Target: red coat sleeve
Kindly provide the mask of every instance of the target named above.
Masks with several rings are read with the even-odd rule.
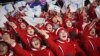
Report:
[[[21,40],[25,46],[24,47],[28,49],[30,48],[27,38],[24,32],[23,34],[21,31],[18,27],[15,29],[19,36]]]
[[[89,12],[88,13],[91,19],[92,18],[93,19],[97,17],[94,9],[95,9],[95,5],[94,7],[91,3],[90,5]]]
[[[90,31],[89,27],[91,26],[87,25],[85,29],[83,30],[82,39],[83,43],[87,43],[88,41],[88,36]]]
[[[22,49],[17,43],[15,47],[12,47],[13,51],[19,56],[30,56],[32,54],[27,51],[23,49]]]
[[[83,19],[82,14],[78,13],[77,14],[77,22],[76,27],[80,30],[82,30]]]
[[[85,52],[77,45],[75,46],[76,48],[75,47],[77,54],[77,55],[82,56],[86,56]]]
[[[57,56],[62,56],[61,51],[58,45],[49,37],[50,38],[46,40],[48,45],[50,48],[50,49],[54,51],[54,54],[55,52]]]

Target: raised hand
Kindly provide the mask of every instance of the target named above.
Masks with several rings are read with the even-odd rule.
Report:
[[[35,27],[34,27],[38,32],[39,33],[43,35],[46,40],[47,38],[48,40],[49,36],[47,33],[49,32],[45,30],[41,30]]]
[[[2,37],[3,40],[9,44],[13,45],[12,44],[16,41],[12,39],[11,40],[10,34],[6,33],[4,33]]]
[[[47,35],[47,32],[49,31],[43,30],[39,30],[39,33],[43,35]]]
[[[47,35],[48,31],[44,30],[39,30],[38,32],[43,35],[45,39],[48,39],[49,37],[48,33]]]
[[[15,29],[16,28],[17,28],[16,24],[13,22],[8,22],[9,25]]]

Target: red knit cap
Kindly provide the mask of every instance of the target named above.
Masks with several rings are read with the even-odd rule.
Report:
[[[70,18],[68,18],[64,20],[66,21],[64,22],[68,21],[72,21],[70,22],[74,21]]]
[[[53,26],[53,25],[50,21],[46,21],[45,24],[45,29],[49,23],[50,24]]]
[[[42,39],[37,35],[36,35],[32,37],[30,42],[32,42],[33,38],[36,38],[40,40],[41,43],[42,41]]]
[[[27,29],[30,28],[35,29],[33,26],[29,25],[28,24]]]
[[[58,36],[61,30],[63,30],[67,31],[62,27],[58,28],[56,31],[56,35]]]

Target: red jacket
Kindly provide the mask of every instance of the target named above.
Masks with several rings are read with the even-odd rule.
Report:
[[[50,38],[46,40],[50,48],[55,52],[56,56],[76,56],[76,54],[79,54],[81,56],[86,56],[82,50],[75,44],[73,42],[67,41],[63,41],[57,40],[57,42],[52,41],[52,39]]]
[[[77,20],[76,27],[81,31],[82,30],[83,18],[82,14],[80,13],[75,14],[77,15]]]
[[[9,52],[5,53],[7,54],[1,55],[0,56],[18,56],[16,55],[15,54],[15,53],[11,51]]]
[[[88,13],[90,17],[90,18],[95,19],[97,17],[95,11],[95,5],[94,7],[91,3],[90,6]]]
[[[99,45],[100,42],[100,39],[95,37],[96,38],[91,38],[87,37],[89,36],[90,29],[88,28],[91,26],[88,25],[84,30],[83,32],[82,39],[84,47],[88,55],[89,56],[100,56],[100,54],[97,47],[100,47],[100,43]]]
[[[25,49],[30,50],[31,46],[30,48],[30,41],[32,37],[28,37],[27,34],[26,30],[21,30],[18,26],[15,30],[18,34],[23,44]]]
[[[44,47],[39,50],[35,49],[30,50],[32,51],[27,51],[23,49],[17,44],[15,47],[13,47],[14,52],[18,55],[21,56],[54,56],[54,55],[48,48]]]
[[[1,56],[10,56],[10,54],[6,54],[4,55],[0,55]],[[13,54],[12,56],[14,56]]]

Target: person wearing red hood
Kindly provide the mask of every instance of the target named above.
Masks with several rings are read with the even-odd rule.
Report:
[[[48,32],[49,35],[50,33],[50,35],[52,39],[52,40],[56,40],[57,39],[52,37],[56,37],[55,31],[53,27],[53,25],[50,21],[46,21],[48,22],[45,22],[45,28]]]
[[[90,3],[90,6],[88,12],[89,17],[90,15],[90,20],[91,20],[97,17],[95,12],[95,8],[97,5],[97,1],[95,0],[92,1],[94,2]]]
[[[23,43],[25,49],[30,50],[30,44],[29,44],[32,37],[36,35],[35,32],[34,28],[31,26],[24,24],[26,23],[21,23],[19,28],[15,23],[11,22],[10,23],[9,23],[11,27],[12,25],[12,27],[18,34],[20,38]]]
[[[82,30],[83,18],[81,10],[78,10],[76,13],[77,18],[76,21],[77,21],[76,26],[77,27],[79,31],[83,31]]]
[[[63,23],[62,18],[57,15],[55,16],[51,19],[51,21],[53,24],[55,30],[60,27],[63,27]]]
[[[0,38],[0,56],[17,56],[12,50],[10,46],[9,48],[9,46],[2,38],[9,36],[9,33],[5,32],[5,34],[4,32]]]
[[[63,23],[65,19],[66,20],[67,17],[68,19],[68,14],[70,11],[69,7],[65,12],[63,16]]]
[[[89,17],[89,16],[86,11],[86,8],[82,8],[84,9],[78,11],[77,14],[77,18],[78,18],[76,26],[78,29],[80,33],[84,30],[84,26],[86,26],[89,22],[90,24]]]
[[[7,19],[12,22],[13,22],[19,26],[19,23],[23,22],[23,19],[20,17],[24,15],[20,15],[20,13],[18,12],[16,12],[14,16],[9,16]]]
[[[42,42],[40,37],[38,36],[33,36],[35,37],[31,38],[30,44],[31,46],[31,50],[27,50],[29,51],[25,50],[18,45],[14,40],[9,37],[5,37],[2,39],[6,40],[4,41],[11,45],[12,48],[15,53],[20,56],[54,56],[53,52],[41,43]]]
[[[13,28],[6,22],[5,24],[4,22],[4,27],[1,27],[0,30],[1,36],[5,33],[7,32],[8,33],[12,36],[13,36],[13,39],[16,39],[16,34]]]
[[[79,32],[77,28],[74,28],[72,24],[72,20],[70,19],[66,19],[65,22],[65,28],[66,30],[69,34],[69,38],[74,41],[77,41],[79,39],[77,37]]]
[[[98,20],[99,19],[95,19],[90,23],[92,24],[88,24],[83,31],[82,38],[83,45],[86,52],[88,56],[100,56],[100,51],[98,50],[100,47],[100,38],[96,36],[95,29],[96,28],[93,28],[95,24]]]
[[[58,41],[57,39],[55,43],[47,33],[47,31],[43,30],[39,30],[39,31],[43,36],[44,34],[44,37],[48,45],[51,49],[52,50],[53,50],[56,55],[57,56],[78,56],[76,55],[83,56],[87,56],[85,54],[76,43],[72,42],[68,37],[68,32],[65,32],[67,31],[63,28],[61,27],[57,29],[56,34],[58,38]]]
[[[7,43],[6,43],[2,41],[0,41],[0,56],[14,56],[13,53],[12,53],[8,51],[9,49]]]

